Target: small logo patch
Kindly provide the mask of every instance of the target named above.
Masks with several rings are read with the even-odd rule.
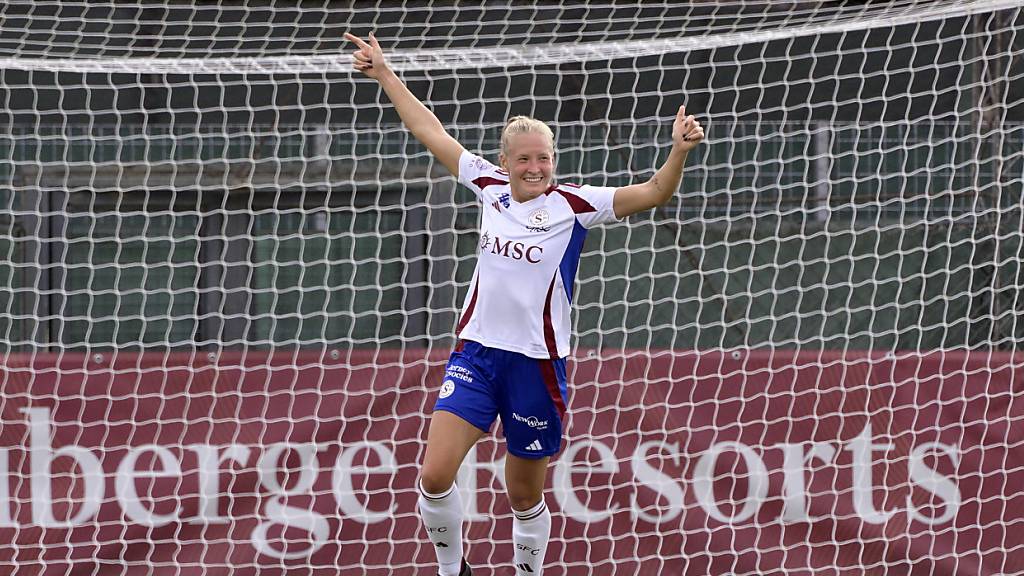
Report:
[[[528,215],[528,220],[532,226],[541,227],[548,223],[550,219],[550,216],[547,210],[542,208],[534,211]]]
[[[450,379],[446,379],[443,383],[438,397],[443,399],[449,397],[454,393],[455,389],[455,385],[454,381]]]

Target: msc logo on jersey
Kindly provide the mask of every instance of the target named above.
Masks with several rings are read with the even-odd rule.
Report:
[[[518,261],[524,260],[532,264],[540,263],[543,251],[543,247],[534,245],[529,245],[522,242],[514,242],[510,240],[502,242],[499,236],[491,236],[486,230],[481,236],[481,251],[488,251],[492,254]]]

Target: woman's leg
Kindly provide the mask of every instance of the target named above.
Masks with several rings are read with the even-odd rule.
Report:
[[[435,411],[431,416],[426,449],[420,473],[421,486],[429,493],[445,492],[454,482],[460,467],[468,452],[484,434],[483,431],[453,413],[446,411]]]
[[[458,416],[446,411],[435,411],[431,417],[426,450],[421,469],[419,484],[419,510],[422,522],[435,549],[441,576],[455,576],[460,573],[463,557],[462,534],[463,506],[454,482],[462,462],[468,452],[484,433]]]
[[[518,574],[527,574],[539,576],[542,572],[545,553],[550,534],[551,516],[543,497],[548,465],[550,458],[528,459],[509,454],[506,459],[505,474],[509,500],[514,513],[513,526],[514,560]]]

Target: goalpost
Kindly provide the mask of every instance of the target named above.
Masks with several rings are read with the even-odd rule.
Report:
[[[548,501],[554,516],[545,574],[1012,573],[1024,571],[1024,460],[1021,449],[1024,312],[1024,1],[740,2],[381,3],[327,2],[295,6],[168,2],[7,2],[0,14],[0,571],[57,574],[423,574],[433,569],[433,553],[415,514],[415,481],[429,416],[474,264],[480,207],[405,130],[375,83],[352,72],[342,32],[376,32],[392,65],[467,149],[496,159],[500,127],[514,113],[537,116],[555,129],[558,180],[616,186],[647,177],[670,147],[671,117],[681,103],[705,125],[708,139],[689,158],[681,191],[668,206],[589,233],[576,282],[566,448],[553,464]],[[502,493],[502,442],[491,436],[474,449],[461,473],[469,559],[482,573],[511,573],[511,513]]]

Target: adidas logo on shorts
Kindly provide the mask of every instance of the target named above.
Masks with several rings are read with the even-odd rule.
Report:
[[[525,450],[530,451],[540,451],[543,449],[539,441],[540,440],[535,440],[535,441],[526,447]]]

